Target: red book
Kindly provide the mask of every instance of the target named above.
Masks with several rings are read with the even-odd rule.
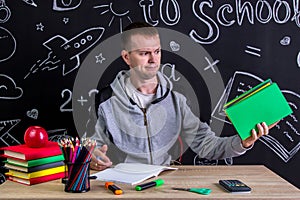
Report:
[[[20,183],[27,185],[32,185],[49,181],[57,179],[64,178],[65,176],[65,172],[59,172],[61,173],[57,173],[48,175],[35,178],[27,179],[25,179],[17,177],[12,176],[8,176],[8,180],[9,180]]]
[[[18,145],[5,147],[3,148],[4,152],[4,156],[9,157],[25,160],[31,160],[53,156],[62,154],[61,149],[57,142],[49,141],[48,142],[45,146],[38,148],[33,148],[29,147],[25,144]]]

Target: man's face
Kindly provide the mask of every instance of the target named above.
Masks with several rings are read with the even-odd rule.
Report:
[[[122,56],[124,60],[129,66],[131,70],[138,78],[146,80],[155,77],[160,66],[161,60],[161,48],[159,35],[151,36],[146,36],[138,34],[131,37],[131,42],[130,49],[122,52]]]

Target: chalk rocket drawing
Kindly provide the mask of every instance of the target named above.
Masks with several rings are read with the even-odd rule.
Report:
[[[0,47],[5,47],[5,50],[2,49],[0,53],[0,62],[7,60],[15,53],[16,49],[16,41],[13,35],[6,29],[2,27],[0,27]]]
[[[79,7],[82,1],[83,0],[67,0],[69,1],[61,0],[53,0],[53,10],[60,11],[66,11],[75,9]]]
[[[31,74],[33,74],[39,71],[46,71],[44,70],[50,71],[55,69],[61,66],[62,68],[62,75],[64,76],[78,68],[80,65],[80,55],[89,49],[95,44],[99,41],[103,34],[105,29],[100,27],[91,28],[86,30],[79,34],[69,40],[64,37],[60,35],[54,36],[42,44],[49,49],[48,57],[42,61],[38,60],[31,68],[28,74],[23,78],[25,79]]]
[[[3,99],[16,99],[20,98],[23,94],[23,92],[22,88],[16,86],[16,84],[13,79],[6,75],[2,74],[0,74],[0,100]]]
[[[10,146],[14,145],[21,144],[11,133],[10,135],[10,130],[15,126],[22,120],[19,119],[16,119],[12,120],[0,121],[0,142],[4,144],[6,146]]]
[[[284,162],[288,162],[300,149],[300,125],[299,121],[300,117],[300,95],[292,91],[286,90],[281,90],[288,102],[293,111],[293,113],[281,120],[274,128],[270,130],[270,134],[266,136],[261,137],[259,140],[272,150],[275,154],[281,158]],[[234,75],[228,82],[224,91],[219,101],[214,109],[212,113],[212,118],[222,121],[226,123],[231,124],[228,118],[223,118],[226,116],[222,106],[229,100],[232,99],[255,86],[264,80],[250,73],[246,72],[237,71]]]

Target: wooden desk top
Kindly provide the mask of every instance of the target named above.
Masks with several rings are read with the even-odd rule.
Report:
[[[31,199],[29,200],[38,199],[92,199],[90,200],[99,199],[170,199],[220,199],[224,200],[239,199],[249,199],[253,200],[262,199],[276,200],[281,199],[300,199],[300,190],[277,175],[265,167],[258,165],[236,165],[232,166],[178,166],[179,170],[164,172],[158,177],[165,180],[165,184],[159,187],[150,188],[142,191],[135,191],[133,186],[122,184],[117,184],[125,193],[121,195],[114,195],[111,191],[104,189],[104,182],[95,180],[91,180],[91,190],[85,193],[68,193],[64,192],[64,186],[61,182],[61,180],[57,180],[36,185],[28,186],[8,181],[0,186],[0,199]],[[218,179],[238,179],[242,181],[252,188],[252,192],[244,194],[231,194],[224,191],[218,184]],[[209,195],[204,195],[183,191],[176,191],[171,189],[171,187],[203,187],[213,189]]]

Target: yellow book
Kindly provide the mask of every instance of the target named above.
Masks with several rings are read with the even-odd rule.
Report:
[[[19,171],[15,170],[9,169],[9,172],[7,173],[9,176],[20,177],[18,178],[28,179],[40,177],[52,174],[60,173],[65,171],[65,166],[58,166],[60,167],[56,167],[43,170],[29,173]]]

